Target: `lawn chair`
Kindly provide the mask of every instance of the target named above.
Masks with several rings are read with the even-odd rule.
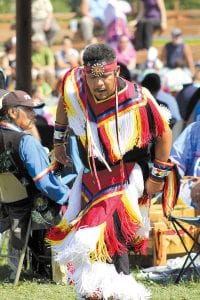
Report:
[[[171,221],[174,228],[176,232],[179,237],[182,244],[186,252],[186,258],[182,266],[178,275],[175,280],[175,283],[179,283],[186,271],[193,265],[194,271],[199,279],[200,277],[200,271],[195,263],[195,261],[198,257],[200,254],[200,229],[199,231],[200,225],[200,216],[194,217],[182,217],[170,215],[168,218],[170,222]],[[192,245],[189,250],[189,248],[186,244],[180,232],[180,228],[192,241]],[[185,224],[193,226],[197,229],[197,233],[193,236],[190,232],[188,228],[186,228]],[[194,256],[193,252],[195,252]]]
[[[26,189],[16,177],[12,173],[8,172],[5,172],[0,174],[0,203],[4,204],[9,203],[16,202],[20,200],[28,198],[28,195]],[[0,219],[0,231],[3,235],[1,242],[1,249],[0,256],[3,257],[10,258],[19,259],[19,264],[18,262],[17,270],[14,282],[14,285],[17,285],[18,283],[22,268],[26,252],[28,245],[28,243],[32,228],[32,222],[31,217],[30,217],[26,231],[23,248],[20,252],[20,257],[9,253],[5,254],[2,253],[2,249],[3,249],[6,242],[9,238],[7,235],[8,231],[10,228],[10,222],[8,217],[2,215]],[[2,213],[2,205],[0,209]],[[38,255],[37,259],[39,260],[40,258]]]

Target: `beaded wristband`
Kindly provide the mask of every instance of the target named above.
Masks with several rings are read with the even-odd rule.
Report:
[[[169,175],[170,171],[172,170],[173,164],[170,162],[164,162],[159,160],[155,160],[150,174],[150,178],[155,182],[159,182],[159,183],[164,181],[165,177]]]

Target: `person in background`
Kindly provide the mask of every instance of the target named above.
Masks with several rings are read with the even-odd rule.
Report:
[[[127,37],[131,43],[133,36],[129,29],[127,17],[127,15],[130,15],[132,11],[131,6],[127,1],[115,0],[109,0],[104,12],[105,18],[105,40],[110,46],[115,47],[115,49],[118,44],[119,38],[122,36],[127,36]]]
[[[195,122],[190,124],[189,124],[175,141],[172,148],[170,156],[171,161],[173,161],[177,165],[180,177],[182,178],[182,184],[181,184],[179,196],[182,201],[193,207],[199,211],[200,209],[200,133],[199,135],[200,129],[200,122]]]
[[[3,69],[3,68],[0,67],[0,90],[5,90],[6,86],[6,75]],[[1,98],[3,94],[1,95],[0,93],[0,98]]]
[[[39,33],[43,35],[45,41],[48,46],[51,46],[55,37],[59,31],[60,28],[54,16],[52,4],[50,0],[33,0],[32,3],[31,7],[32,17],[32,27],[33,33]]]
[[[5,83],[5,87],[6,89],[10,88],[15,88],[16,80],[16,36],[13,36],[4,43],[4,54],[1,60],[1,66],[3,69],[5,73],[5,79],[6,77]]]
[[[33,80],[35,80],[38,74],[44,73],[45,79],[51,87],[53,87],[55,82],[55,63],[54,54],[51,49],[47,46],[45,44],[44,36],[39,33],[32,35],[32,53],[31,57],[32,63],[32,76]]]
[[[173,96],[168,93],[164,92],[161,88],[161,81],[160,76],[156,73],[149,73],[143,78],[142,83],[141,81],[142,86],[146,87],[152,94],[159,104],[165,105],[169,110],[172,116],[171,123],[172,128],[176,121],[182,120],[181,119],[181,117],[178,105],[176,100]]]
[[[128,252],[132,249],[136,253],[143,253],[146,247],[150,226],[148,214],[151,196],[161,191],[167,187],[164,183],[169,170],[173,169],[173,165],[167,162],[171,147],[171,131],[162,111],[148,90],[119,76],[120,71],[114,49],[106,44],[102,43],[88,46],[83,53],[83,66],[70,70],[63,79],[62,95],[58,103],[56,115],[54,146],[55,156],[62,164],[66,164],[67,160],[63,137],[68,127],[72,130],[77,139],[78,149],[84,168],[80,171],[72,188],[68,207],[61,223],[49,232],[48,239],[56,254],[56,260],[68,266],[68,281],[74,284],[78,298],[95,299],[109,298],[137,300],[150,298],[149,291],[145,289],[143,285],[137,283],[130,273]],[[152,172],[149,172],[148,163],[150,159],[148,150],[152,141],[155,147],[155,157]],[[162,176],[157,175],[157,167]]]
[[[72,42],[69,36],[65,36],[63,37],[62,46],[62,50],[60,50],[56,51],[55,56],[55,62],[56,76],[58,79],[63,77],[63,76],[66,72],[68,70],[72,67],[76,67],[79,65],[79,61],[80,57],[79,51],[73,48]]]
[[[132,76],[133,77],[135,70],[136,65],[136,61],[137,57],[136,56],[136,52],[131,42],[127,36],[125,35],[123,35],[119,37],[116,47],[112,47],[115,49],[117,60],[118,62],[123,64],[127,66],[128,69]]]
[[[189,71],[191,76],[193,76],[195,72],[195,67],[192,52],[190,47],[189,44],[185,43],[183,40],[181,29],[177,28],[173,28],[171,32],[171,41],[165,44],[161,53],[161,59],[165,67],[169,69],[174,69],[178,67],[181,67],[185,72]]]
[[[45,76],[43,72],[39,73],[38,74],[36,77],[35,84],[37,86],[39,94],[40,95],[39,98],[45,102],[45,100],[49,100],[48,99],[51,95],[52,91],[52,87],[45,81]]]
[[[0,117],[0,173],[8,173],[12,174],[12,181],[8,180],[4,182],[4,191],[10,192],[9,203],[6,200],[8,196],[1,189],[1,196],[2,208],[4,213],[3,220],[0,225],[4,225],[0,230],[2,232],[7,229],[10,229],[11,233],[10,239],[11,245],[18,253],[24,245],[27,228],[30,218],[33,205],[38,204],[35,201],[40,193],[40,197],[46,197],[57,204],[57,207],[54,207],[55,211],[61,209],[61,205],[67,203],[69,194],[69,188],[60,181],[55,175],[55,166],[50,164],[50,161],[46,151],[41,144],[32,134],[26,132],[31,131],[35,124],[35,113],[33,109],[40,108],[43,103],[34,103],[31,98],[26,92],[19,90],[4,93],[1,100]]]
[[[86,44],[91,40],[94,35],[95,31],[100,33],[104,35],[104,26],[105,20],[104,13],[108,0],[94,0],[96,1],[90,0],[81,0],[80,7],[80,13],[81,17],[80,24],[80,28],[83,39],[84,40]]]
[[[166,10],[164,0],[140,0],[139,3],[139,11],[137,15],[135,20],[131,21],[132,25],[136,26],[135,37],[134,42],[135,40],[135,46],[136,50],[149,49],[152,45],[153,38],[153,34],[155,30],[159,30],[164,31],[167,27],[167,21]]]

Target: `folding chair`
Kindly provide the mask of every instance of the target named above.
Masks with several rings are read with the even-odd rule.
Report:
[[[6,173],[0,173],[0,204],[3,203],[9,203],[14,202],[13,199],[16,201],[27,198],[28,196],[27,192],[25,188],[21,183],[13,174],[9,172],[4,172]],[[17,264],[17,269],[14,281],[14,285],[18,284],[23,265],[24,260],[28,246],[29,246],[30,251],[34,257],[38,262],[40,262],[45,259],[51,259],[48,255],[48,257],[34,253],[34,252],[28,244],[30,235],[31,235],[31,231],[34,230],[33,226],[32,217],[30,217],[27,228],[26,229],[26,233],[22,250],[20,252],[20,256],[18,257],[8,254],[10,253],[4,254],[2,253],[2,249],[5,241],[4,236],[5,238],[5,234],[3,234],[3,240],[1,241],[0,248],[0,257],[4,257],[11,258],[11,257],[19,259],[18,266]],[[7,228],[7,220],[6,218],[1,220],[0,225],[0,231],[3,232],[10,229],[9,226]],[[37,229],[44,229],[39,227],[38,227]],[[11,190],[10,186],[14,187]],[[0,209],[1,211],[1,206]]]
[[[182,244],[186,252],[186,258],[175,281],[175,283],[179,283],[179,282],[186,271],[192,266],[193,266],[195,272],[198,277],[200,278],[200,270],[199,272],[197,265],[196,267],[195,261],[200,254],[200,239],[199,241],[200,234],[200,230],[197,229],[200,228],[200,216],[194,217],[182,217],[174,216],[170,215],[168,218],[170,222],[171,221],[174,228],[176,232],[179,237]],[[180,228],[192,241],[192,245],[190,249],[189,248],[183,238],[183,237],[180,232]],[[196,226],[197,232],[194,236],[189,232],[189,229],[184,226],[184,223],[192,226]],[[195,252],[194,256],[193,257],[193,252]]]

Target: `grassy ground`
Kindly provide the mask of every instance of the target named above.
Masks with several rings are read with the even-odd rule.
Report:
[[[59,285],[49,282],[50,283],[36,279],[28,279],[27,275],[22,274],[21,279],[18,286],[14,287],[12,283],[8,281],[8,276],[10,271],[6,265],[2,265],[0,268],[0,299],[3,300],[56,300],[76,300],[75,294],[72,287],[64,285]],[[134,276],[136,276],[138,281],[142,282],[152,293],[152,300],[198,300],[200,295],[200,282],[196,282],[193,280],[183,282],[178,285],[174,285],[172,278],[170,277],[164,282],[157,282],[147,279],[141,279],[138,271],[134,270]]]

